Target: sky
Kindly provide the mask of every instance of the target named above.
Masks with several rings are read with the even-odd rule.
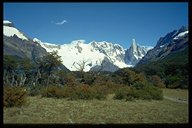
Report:
[[[72,42],[74,40],[85,40],[85,43],[88,43],[92,41],[105,41],[119,44],[126,49],[130,47],[133,38],[141,45],[150,46],[155,46],[159,38],[165,36],[167,33],[179,28],[182,26],[188,26],[188,2],[157,3],[157,2],[152,3],[148,2],[140,3],[127,2],[119,3],[97,3],[30,3],[18,3],[3,3],[3,16],[4,20],[8,20],[14,23],[15,27],[25,33],[25,35],[31,38],[37,38],[44,42],[47,42],[57,44],[64,44]]]

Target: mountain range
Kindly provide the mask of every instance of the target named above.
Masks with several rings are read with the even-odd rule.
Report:
[[[61,59],[64,66],[71,71],[75,71],[78,70],[78,66],[84,63],[85,65],[84,71],[108,71],[113,72],[119,69],[119,68],[132,67],[138,64],[146,63],[151,61],[155,61],[161,58],[165,57],[169,54],[183,49],[188,45],[188,30],[186,27],[182,27],[178,30],[174,30],[173,32],[169,33],[163,37],[161,37],[154,48],[151,46],[142,46],[137,43],[134,38],[131,45],[128,49],[123,48],[121,45],[112,43],[113,42],[102,41],[98,42],[94,41],[87,43],[83,40],[76,40],[69,43],[57,44],[44,42],[36,38],[32,39],[29,37],[25,36],[25,34],[15,27],[13,23],[9,21],[3,20],[3,27],[4,55],[14,55],[23,58],[27,57],[33,60],[36,58],[41,57],[53,51],[58,51],[58,55],[61,56]]]
[[[150,48],[141,47],[134,42],[133,43],[130,48],[126,50],[121,46],[119,44],[115,44],[108,42],[104,41],[100,42],[93,41],[87,44],[86,44],[84,40],[80,40],[72,41],[71,43],[67,44],[60,45],[43,42],[36,38],[32,41],[39,43],[42,47],[46,49],[47,52],[58,51],[58,55],[60,55],[64,65],[70,70],[73,71],[77,70],[77,66],[83,61],[85,61],[86,65],[84,71],[94,70],[99,69],[103,71],[115,71],[119,68],[130,67],[135,65],[132,64],[136,64],[141,58],[143,57],[140,57],[145,55],[149,49]],[[131,57],[131,59],[127,59],[126,55]],[[134,46],[138,47],[136,49],[132,49],[132,47],[136,47]],[[102,65],[102,70],[101,68]]]
[[[138,65],[141,64],[147,63],[160,60],[166,57],[170,54],[177,52],[179,52],[185,50],[186,47],[188,47],[188,28],[183,26],[180,29],[176,30],[173,31],[167,34],[163,37],[160,37],[160,38],[157,43],[155,47],[147,52],[147,54],[139,61]]]

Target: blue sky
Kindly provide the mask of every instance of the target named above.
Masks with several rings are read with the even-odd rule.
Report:
[[[28,37],[35,38],[35,37],[43,41],[58,44],[69,43],[74,40],[86,40],[86,44],[94,40],[97,41],[106,41],[121,44],[124,48],[128,49],[134,37],[137,43],[144,45],[155,46],[159,38],[170,32],[183,26],[188,26],[188,3],[183,3],[179,2],[169,3],[168,2],[164,3],[147,3],[149,2],[141,3],[131,3],[128,2],[124,3],[4,3],[4,20],[8,20],[14,23],[14,24],[18,29],[23,31]]]

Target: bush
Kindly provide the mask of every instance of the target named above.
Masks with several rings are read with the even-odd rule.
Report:
[[[135,98],[140,99],[146,100],[150,100],[154,99],[155,100],[159,100],[163,99],[163,95],[162,90],[157,87],[154,86],[146,82],[144,83],[138,82],[136,83],[135,83],[133,87],[135,88],[134,93],[135,93],[134,96]]]
[[[67,73],[66,75],[62,76],[61,77],[61,81],[63,81],[63,83],[67,84],[65,85],[75,86],[76,84],[76,79],[73,73]]]
[[[156,100],[162,100],[163,98],[163,94],[162,90],[158,88],[151,85],[149,85],[145,87],[143,91],[145,91],[149,93],[151,97],[151,99]]]
[[[106,90],[107,89],[103,87],[105,86],[91,86],[83,84],[82,85],[74,86],[67,86],[63,87],[53,86],[49,86],[42,90],[42,96],[45,97],[63,98],[69,98],[71,100],[75,100],[79,99],[90,100],[94,98],[97,99],[105,99],[107,94]]]
[[[41,94],[41,91],[42,87],[37,85],[38,86],[35,86],[29,87],[28,95],[31,96],[36,96]]]
[[[152,99],[152,95],[146,90],[138,89],[140,90],[134,90],[133,98],[134,97],[136,99],[147,100],[151,100]]]
[[[154,75],[150,77],[151,82],[157,87],[164,88],[165,88],[165,85],[161,78],[157,75]]]
[[[46,88],[42,90],[42,96],[45,97],[49,97],[62,98],[64,97],[63,93],[63,89],[61,87],[55,86],[47,86],[49,87],[44,87]]]
[[[118,79],[117,80],[119,84],[121,84],[129,85],[129,86],[135,83],[136,82],[144,82],[145,80],[142,75],[138,74],[131,70],[127,68],[123,68],[125,69],[121,69],[115,72],[116,76],[117,74]],[[120,83],[119,82],[120,80]]]
[[[137,82],[135,83],[131,86],[138,90],[141,89],[143,89],[145,85],[141,82]]]
[[[106,99],[107,94],[109,94],[108,89],[110,89],[106,86],[102,85],[94,85],[96,86],[92,86],[92,90],[94,94],[94,98],[99,100],[104,99]]]
[[[125,99],[126,99],[128,94],[130,94],[132,90],[131,89],[129,86],[125,86],[120,88],[115,92],[114,100],[115,99],[120,99],[118,100]]]
[[[71,101],[72,100],[75,100],[80,99],[89,100],[94,98],[94,93],[91,88],[90,86],[86,85],[78,85],[80,86],[76,86],[74,90],[70,96]]]
[[[181,85],[185,85],[186,82],[184,82],[185,78],[184,78],[180,75],[172,75],[174,76],[168,75],[170,76],[167,76],[165,83],[166,83],[166,87],[169,88],[175,89],[176,88],[181,88]]]
[[[131,101],[135,99],[148,100],[161,100],[163,99],[163,95],[162,90],[161,90],[158,88],[154,86],[147,83],[144,83],[138,82],[133,85],[134,86],[128,87],[122,87],[117,90],[114,97],[116,99],[125,99]]]
[[[87,73],[83,73],[83,77],[81,81],[81,82],[85,84],[92,85],[94,83],[94,79],[93,74]]]
[[[19,107],[23,105],[26,101],[27,92],[25,88],[21,87],[16,87],[4,86],[3,88],[4,92],[3,97],[3,106],[6,107],[15,107],[13,106]]]

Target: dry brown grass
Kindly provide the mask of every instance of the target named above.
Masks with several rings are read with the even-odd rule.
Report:
[[[112,100],[113,95],[111,94],[104,100],[85,100],[69,101],[65,99],[43,98],[38,96],[32,97],[28,97],[28,104],[19,108],[16,107],[12,108],[4,108],[4,120],[3,118],[5,124],[16,123],[22,123],[26,124],[37,123],[43,124],[42,123],[50,124],[48,123],[77,123],[104,124],[113,123],[117,124],[121,123],[125,124],[136,123],[188,123],[188,105],[167,100],[155,101],[154,100],[150,101],[137,100],[133,102],[129,101],[125,102],[124,100]],[[167,89],[166,95],[169,92]]]

